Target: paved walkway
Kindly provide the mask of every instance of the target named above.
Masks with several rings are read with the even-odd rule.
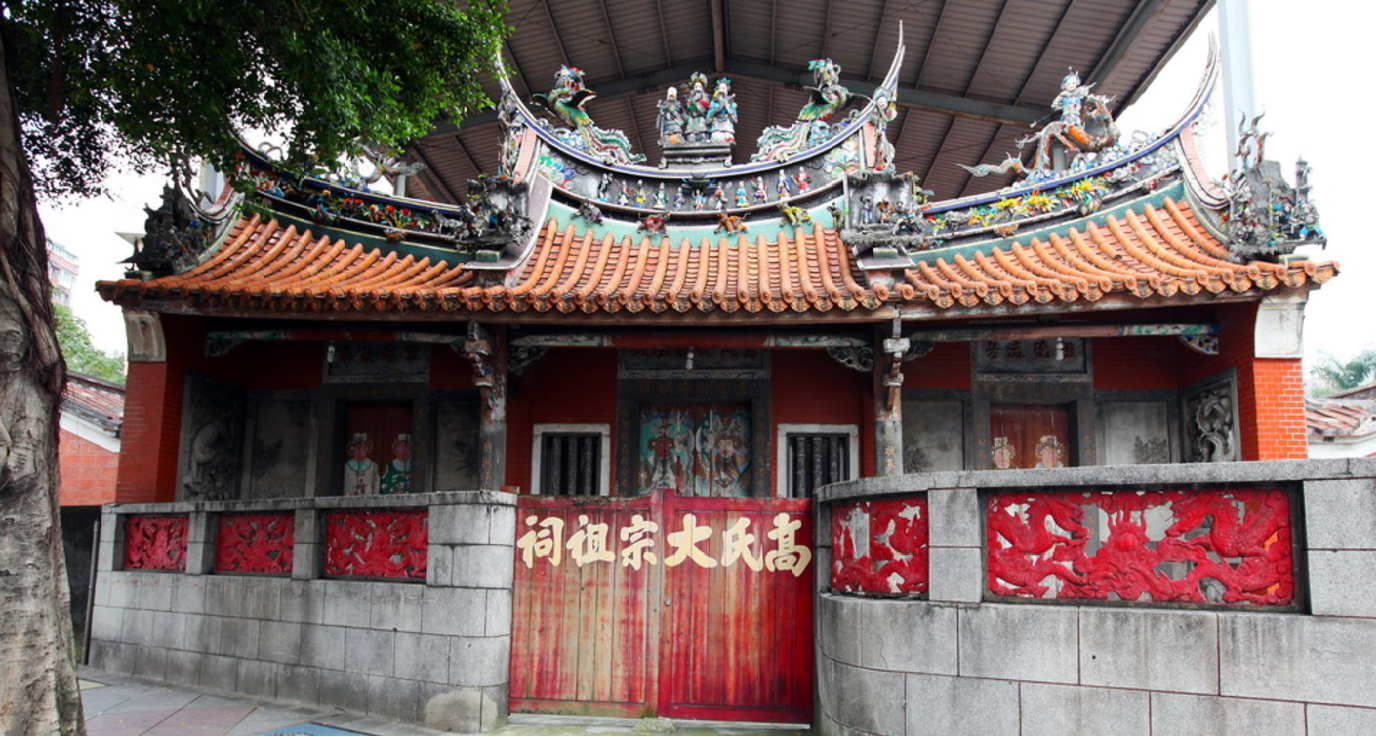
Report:
[[[336,710],[319,710],[169,684],[82,667],[80,674],[88,735],[253,735],[276,734],[315,735],[446,735],[417,725],[386,721]],[[660,719],[645,720],[529,715],[513,715],[508,726],[492,734],[503,735],[635,735],[658,734],[693,735],[746,735],[754,737],[779,737],[808,734],[807,727],[728,722],[702,722]]]
[[[258,700],[243,696],[215,693],[86,668],[81,668],[80,675],[88,735],[258,735],[263,734],[364,735],[434,735],[445,734],[415,725],[392,722],[339,711],[325,711]]]

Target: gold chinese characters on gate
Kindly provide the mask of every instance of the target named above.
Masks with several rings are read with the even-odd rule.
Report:
[[[757,572],[762,570],[791,572],[795,577],[800,576],[810,563],[812,553],[807,546],[798,544],[796,537],[802,526],[802,520],[791,519],[787,513],[780,513],[773,518],[773,527],[764,535],[777,545],[761,557],[753,548],[757,538],[749,529],[752,520],[741,516],[720,532],[721,550],[719,558],[713,558],[705,549],[716,532],[708,525],[698,523],[697,514],[683,515],[681,528],[668,532],[665,538],[669,551],[662,561],[665,567],[677,566],[689,560],[703,568],[729,568],[738,562]],[[607,522],[591,522],[587,515],[580,515],[575,529],[565,538],[565,519],[530,515],[523,520],[529,529],[517,540],[516,545],[527,568],[533,568],[537,559],[547,560],[550,565],[559,566],[567,549],[569,559],[578,567],[597,562],[615,563],[618,559],[609,542],[611,529]],[[619,558],[622,566],[640,570],[642,565],[659,565],[653,534],[659,531],[659,524],[638,514],[632,516],[630,523],[621,528],[617,537],[622,541]]]

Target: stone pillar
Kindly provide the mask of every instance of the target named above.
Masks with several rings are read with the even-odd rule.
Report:
[[[479,487],[486,490],[498,490],[504,485],[506,473],[507,355],[505,327],[486,329],[475,322],[469,322],[468,340],[464,344],[463,353],[473,364],[475,386],[479,387],[481,392],[479,437],[481,458]]]
[[[292,579],[299,580],[310,580],[318,577],[323,569],[323,537],[320,524],[321,518],[320,513],[315,507],[295,510]]]
[[[903,438],[901,397],[903,378],[901,371],[902,357],[908,352],[909,340],[899,337],[885,338],[883,332],[876,332],[872,373],[875,420],[874,434],[875,476],[891,476],[903,474],[902,447]]]
[[[425,617],[427,630],[450,635],[448,658],[448,686],[424,689],[421,706],[424,725],[434,729],[467,733],[492,731],[507,724],[516,518],[515,495],[489,491],[446,493],[430,508]]]
[[[210,573],[214,570],[216,551],[216,532],[215,517],[205,512],[190,512],[188,523],[188,544],[185,574],[198,576]]]

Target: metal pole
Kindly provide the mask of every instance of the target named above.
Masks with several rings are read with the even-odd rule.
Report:
[[[1221,47],[1223,58],[1223,73],[1225,116],[1231,168],[1236,169],[1241,167],[1243,162],[1237,158],[1240,126],[1249,118],[1258,113],[1252,71],[1251,26],[1247,0],[1219,0]]]
[[[90,652],[93,618],[93,612],[99,560],[100,534],[100,516],[98,512],[93,525],[93,530],[87,597],[85,609],[86,613],[82,636],[83,645],[82,650],[82,665],[90,665]]]

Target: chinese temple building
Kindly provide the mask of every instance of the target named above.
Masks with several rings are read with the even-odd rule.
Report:
[[[992,190],[942,197],[897,165],[894,125],[910,65],[900,28],[887,73],[861,91],[826,57],[811,62],[807,99],[794,117],[736,137],[749,105],[727,76],[694,73],[657,94],[653,155],[593,120],[583,71],[562,66],[548,94],[526,95],[502,79],[495,173],[472,177],[465,198],[379,194],[366,184],[388,174],[431,196],[438,184],[410,163],[378,155],[370,171],[303,172],[253,149],[209,208],[170,188],[123,280],[98,285],[128,316],[131,356],[117,495],[103,522],[92,662],[98,667],[316,705],[347,707],[444,729],[482,731],[529,712],[810,723],[825,733],[1172,731],[1298,731],[1376,706],[1376,677],[1325,647],[1339,641],[1376,649],[1371,598],[1340,596],[1334,587],[1370,558],[1358,538],[1376,533],[1375,464],[1307,459],[1300,330],[1307,295],[1338,271],[1293,251],[1323,241],[1302,161],[1291,179],[1263,155],[1264,134],[1245,130],[1239,166],[1220,182],[1202,171],[1193,135],[1219,70],[1213,55],[1178,123],[1156,136],[1119,132],[1112,99],[1066,73],[1042,124],[1002,163],[971,162],[962,182],[993,176]]]

